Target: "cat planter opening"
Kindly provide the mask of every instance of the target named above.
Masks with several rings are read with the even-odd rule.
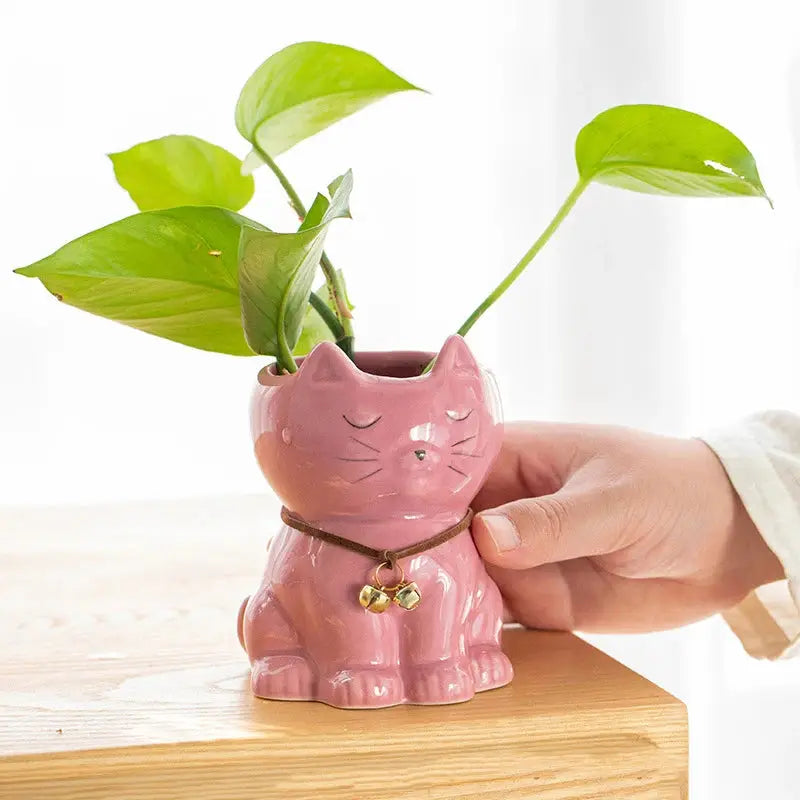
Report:
[[[332,343],[319,344],[293,375],[277,375],[273,367],[262,370],[253,400],[252,421],[257,459],[267,479],[284,504],[284,526],[270,543],[265,574],[258,591],[241,605],[238,635],[252,663],[252,692],[263,698],[320,701],[343,708],[385,707],[401,703],[436,704],[466,701],[476,693],[508,684],[513,667],[501,650],[502,604],[499,592],[487,574],[468,531],[469,505],[481,486],[499,450],[502,432],[499,402],[492,377],[480,369],[461,336],[449,337],[430,374],[420,375],[430,353],[362,353],[352,362]]]

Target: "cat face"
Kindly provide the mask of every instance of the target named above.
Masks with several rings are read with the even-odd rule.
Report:
[[[477,493],[499,449],[501,430],[499,404],[491,377],[480,369],[461,336],[449,337],[429,374],[418,377],[419,367],[428,360],[424,354],[361,354],[358,368],[333,343],[320,343],[292,376],[267,376],[254,395],[252,419],[257,458],[267,479],[288,508],[312,521],[341,515],[370,520],[422,516],[464,510]]]

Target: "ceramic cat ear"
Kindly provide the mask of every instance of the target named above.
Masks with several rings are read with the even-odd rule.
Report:
[[[356,369],[353,363],[338,346],[331,342],[326,341],[318,344],[304,360],[300,367],[298,376],[300,380],[312,382],[316,384],[334,384],[352,379]]]
[[[460,335],[455,334],[448,337],[436,359],[432,372],[435,375],[455,374],[476,375],[480,373],[480,368],[465,341]]]

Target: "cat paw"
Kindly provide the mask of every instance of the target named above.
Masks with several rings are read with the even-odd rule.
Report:
[[[508,658],[499,647],[491,645],[475,646],[470,649],[471,670],[476,692],[484,691],[500,687],[510,683],[513,677],[513,668]]]
[[[396,705],[403,702],[403,683],[398,669],[374,667],[368,666],[342,669],[321,680],[317,699],[335,707],[356,709],[361,708],[378,708]]]
[[[453,660],[413,666],[407,679],[408,701],[417,704],[445,704],[463,702],[472,698],[475,692],[474,681],[464,662]]]
[[[302,655],[277,655],[263,657],[253,663],[251,677],[251,687],[254,695],[260,698],[284,700],[311,700],[314,695],[314,673],[309,663]]]

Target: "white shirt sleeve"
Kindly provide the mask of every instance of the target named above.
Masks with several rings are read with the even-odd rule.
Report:
[[[735,428],[714,432],[702,438],[717,454],[751,518],[770,548],[782,563],[787,580],[763,586],[753,592],[738,606],[724,613],[724,618],[750,654],[756,657],[772,659],[800,655],[800,416],[784,411],[769,411],[752,416]]]

